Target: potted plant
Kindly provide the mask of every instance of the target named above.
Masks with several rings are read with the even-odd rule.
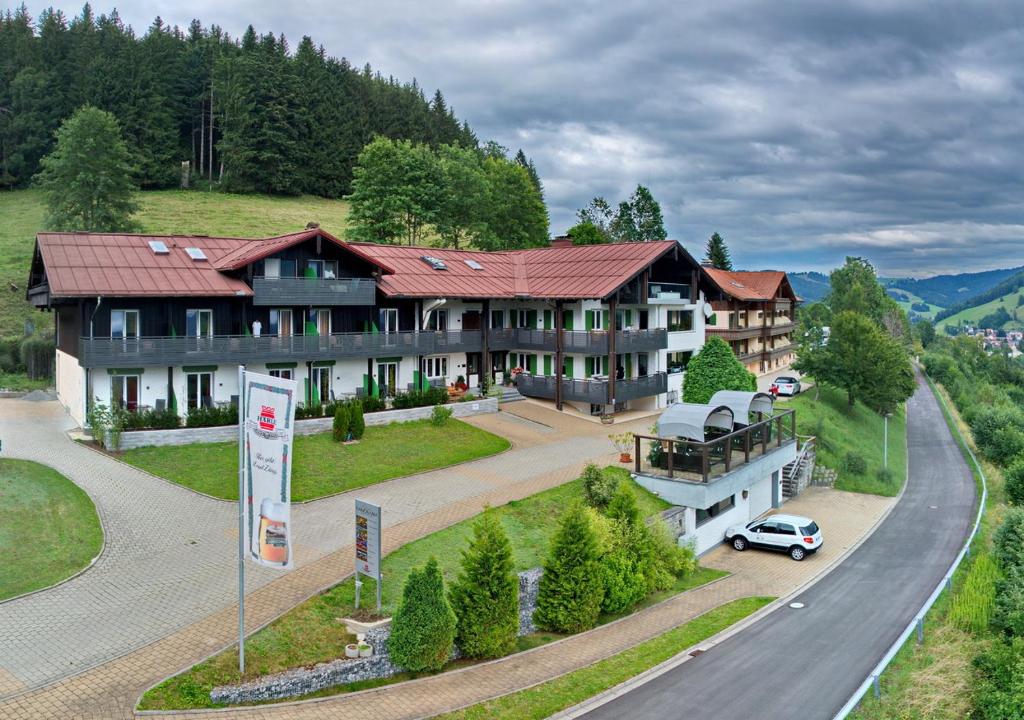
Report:
[[[345,654],[347,658],[352,659],[358,658],[360,655],[359,648],[358,644],[353,643],[345,645]]]
[[[358,645],[358,656],[361,658],[367,658],[372,656],[373,650],[372,646],[370,644],[363,642]]]
[[[635,443],[635,434],[627,431],[622,433],[612,434],[608,436],[620,455],[620,462],[624,463],[628,463],[632,462],[631,452]]]

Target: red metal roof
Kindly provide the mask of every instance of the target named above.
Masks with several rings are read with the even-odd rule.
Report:
[[[785,272],[779,271],[727,271],[709,267],[702,268],[719,288],[725,293],[739,300],[767,300],[779,296],[780,287],[783,294],[795,300],[796,298],[791,289]]]
[[[606,297],[658,258],[678,245],[673,241],[545,248],[511,251],[488,252],[362,243],[348,244],[373,258],[376,262],[390,266],[393,273],[379,278],[378,285],[386,295],[408,297],[535,298],[596,299]],[[436,270],[423,260],[424,255],[444,261],[447,270]],[[466,260],[478,262],[482,269],[472,269]]]
[[[352,244],[344,242],[330,233],[318,228],[311,228],[306,230],[265,239],[252,240],[221,258],[215,265],[221,270],[237,270],[289,247],[319,237],[357,255],[362,259],[373,264],[380,265]],[[387,266],[381,266],[384,271],[391,271]]]
[[[38,233],[37,242],[45,266],[51,297],[112,296],[249,296],[253,293],[246,283],[221,273],[216,266],[217,260],[254,241],[234,238],[78,233]],[[198,248],[208,257],[207,261],[194,261],[185,251],[186,246]],[[148,244],[151,240],[164,242],[169,250],[167,254],[156,255]]]

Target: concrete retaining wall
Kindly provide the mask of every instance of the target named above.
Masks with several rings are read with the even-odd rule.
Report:
[[[120,449],[124,450],[147,446],[183,445],[197,443],[230,442],[238,437],[237,425],[227,426],[157,430],[147,430],[124,432],[121,437]],[[407,409],[383,411],[365,414],[364,418],[367,426],[381,425],[429,418],[433,410],[432,406]],[[499,403],[494,397],[466,402],[452,403],[445,406],[453,410],[454,417],[459,418],[497,412]],[[296,420],[295,431],[297,435],[310,435],[330,431],[333,423],[333,417]]]

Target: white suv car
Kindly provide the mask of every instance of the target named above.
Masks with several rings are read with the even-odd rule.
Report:
[[[822,535],[818,526],[812,519],[800,516],[779,514],[756,520],[744,526],[740,525],[728,528],[725,534],[726,540],[739,552],[751,547],[787,552],[793,560],[802,561],[809,554],[815,553],[823,544]]]

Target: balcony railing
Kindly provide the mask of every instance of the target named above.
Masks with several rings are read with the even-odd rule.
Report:
[[[796,411],[789,409],[769,418],[704,442],[692,440],[641,435],[635,435],[635,472],[639,475],[707,483],[783,446],[796,442]]]
[[[491,350],[539,350],[555,352],[557,331],[526,328],[490,329],[489,346]],[[667,348],[667,334],[664,328],[639,330],[621,330],[616,332],[616,353],[642,352]],[[567,353],[590,355],[606,355],[609,351],[609,333],[605,331],[563,331],[563,351]]]
[[[80,364],[84,367],[168,366],[222,362],[240,364],[255,362],[290,360],[301,361],[335,359],[346,357],[381,357],[399,355],[421,355],[448,352],[479,352],[482,346],[481,331],[455,330],[438,332],[342,333],[328,335],[260,336],[221,335],[196,337],[80,338]]]
[[[667,392],[667,376],[663,371],[642,377],[616,380],[614,401],[618,402],[652,396]],[[608,404],[608,379],[580,379],[562,377],[562,396],[563,400],[599,404]],[[545,376],[521,374],[516,382],[518,391],[525,396],[554,400],[557,380],[556,376]]]
[[[655,281],[648,281],[648,301],[652,302],[689,303],[691,296],[691,287],[687,284],[659,282]]]
[[[293,305],[328,306],[374,305],[376,297],[376,282],[371,278],[253,277],[253,304],[257,306],[289,306]]]

